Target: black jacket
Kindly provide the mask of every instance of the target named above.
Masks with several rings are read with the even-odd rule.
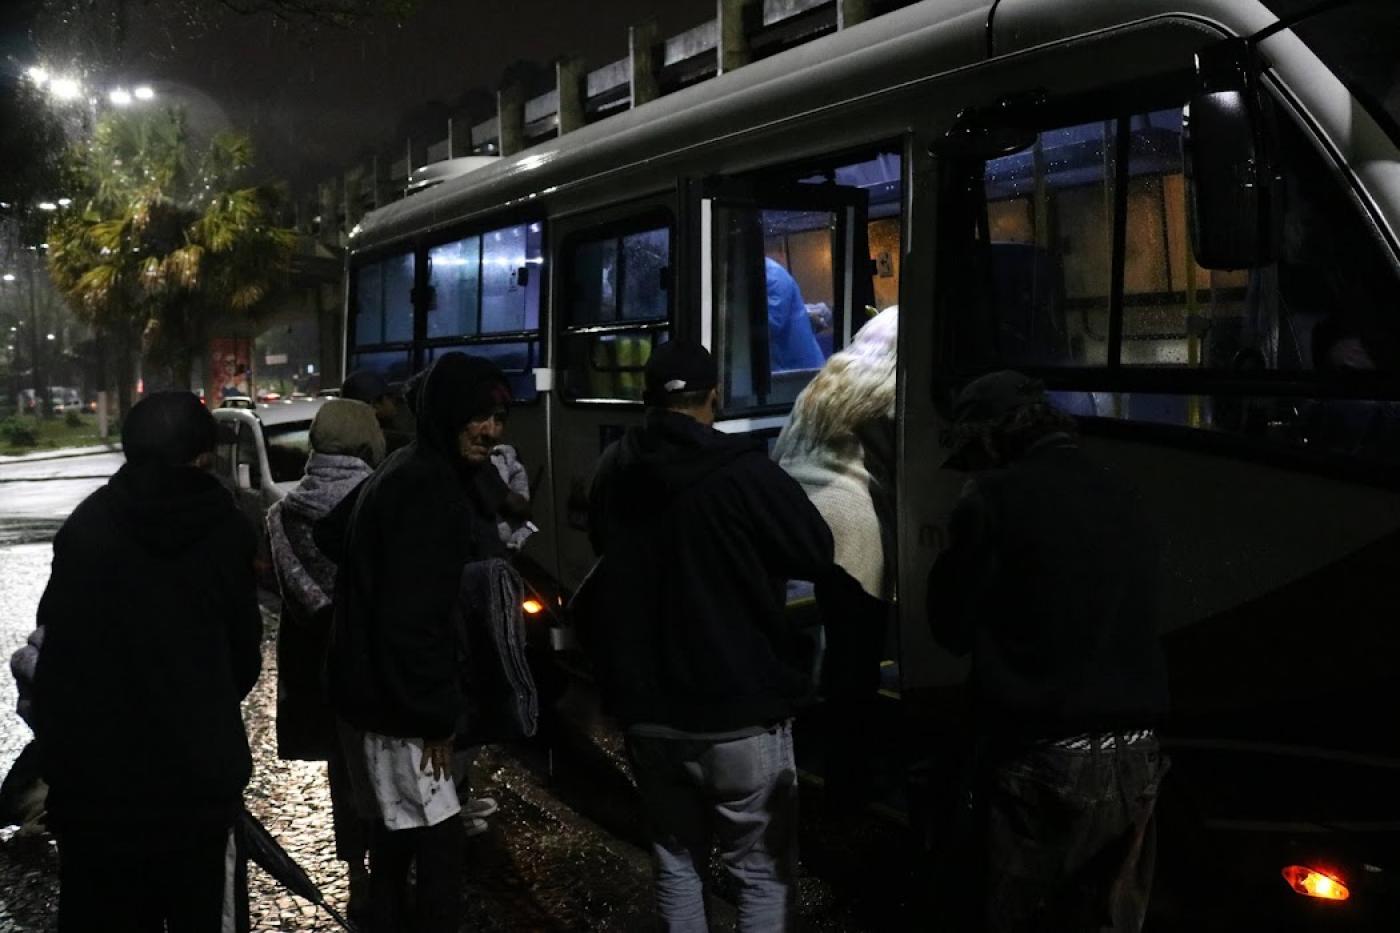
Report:
[[[982,732],[1030,737],[1062,737],[1086,732],[1145,727],[1157,723],[1168,710],[1165,665],[1158,641],[1159,545],[1136,490],[1083,453],[1067,435],[1052,435],[1007,468],[989,471],[969,482],[951,518],[949,547],[937,560],[929,576],[927,604],[935,637],[955,653],[973,653],[972,683]]]
[[[259,676],[261,625],[254,580],[255,535],[227,492],[211,475],[186,467],[135,467],[129,464],[76,508],[55,537],[52,573],[37,614],[47,633],[37,666],[35,688],[36,731],[41,742],[51,824],[61,832],[115,834],[133,847],[157,847],[178,842],[192,832],[230,826],[252,769],[240,706]]]
[[[794,702],[809,691],[810,642],[784,617],[784,584],[787,579],[822,580],[834,572],[832,539],[828,527],[798,484],[768,458],[763,441],[725,435],[678,413],[651,411],[642,428],[634,428],[603,453],[590,493],[590,529],[594,547],[604,558],[595,572],[593,604],[604,608],[582,621],[584,638],[610,710],[626,723],[651,722],[689,731],[725,731],[775,722],[792,715]]]
[[[420,404],[417,439],[391,456],[365,483],[316,526],[315,544],[338,564],[327,675],[331,704],[338,714],[355,727],[385,735],[439,740],[452,735],[463,705],[460,683],[461,656],[452,615],[465,563],[504,555],[494,519],[507,491],[491,463],[468,467],[457,454],[454,406],[467,390],[435,377],[440,371],[436,365],[427,378]]]

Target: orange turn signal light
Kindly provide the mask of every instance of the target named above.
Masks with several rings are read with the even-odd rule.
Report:
[[[1310,867],[1299,865],[1291,865],[1282,870],[1283,876],[1293,890],[1300,895],[1331,901],[1346,901],[1351,895],[1346,885],[1337,877]]]
[[[522,604],[523,611],[528,615],[537,615],[543,611],[544,606],[539,600],[532,598],[527,598]]]

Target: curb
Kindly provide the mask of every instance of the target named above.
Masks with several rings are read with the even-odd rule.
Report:
[[[95,455],[122,451],[119,444],[76,448],[65,448],[34,452],[29,454],[13,455],[0,455],[0,465],[27,463]]]

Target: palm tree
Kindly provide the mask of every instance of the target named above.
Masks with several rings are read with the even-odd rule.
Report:
[[[219,134],[196,155],[182,111],[161,111],[113,114],[99,123],[91,144],[73,153],[85,188],[83,209],[55,220],[49,234],[51,275],[57,284],[97,327],[116,336],[119,350],[140,338],[148,384],[189,387],[192,359],[205,342],[211,322],[224,314],[251,315],[288,280],[295,233],[274,223],[280,194],[269,185],[238,186],[252,161],[252,146],[243,136]]]

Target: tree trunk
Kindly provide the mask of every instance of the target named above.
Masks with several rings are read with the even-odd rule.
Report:
[[[133,352],[133,338],[129,327],[120,327],[115,329],[116,359],[114,368],[117,385],[119,420],[124,421],[133,404],[134,373],[132,368]]]

